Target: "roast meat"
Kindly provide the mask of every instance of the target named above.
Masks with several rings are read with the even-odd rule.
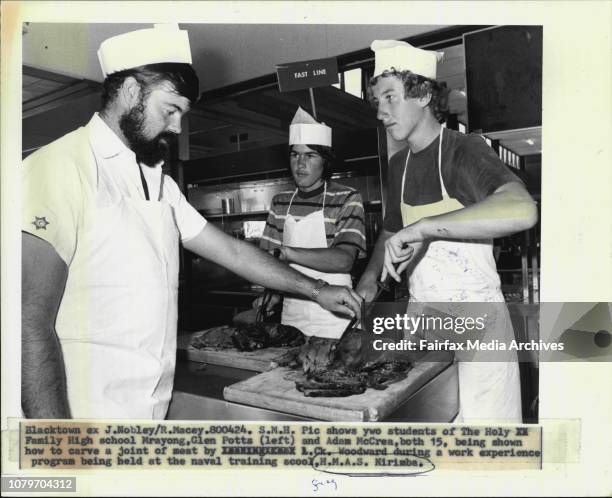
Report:
[[[384,363],[378,363],[360,371],[345,369],[338,367],[316,373],[307,374],[305,380],[296,382],[296,388],[306,396],[313,397],[339,397],[363,393],[368,387],[380,390],[386,389],[390,384],[405,378],[411,366],[408,362],[392,361]]]
[[[226,349],[235,348],[241,351],[252,351],[269,347],[281,347],[286,346],[293,347],[302,345],[305,341],[305,337],[297,328],[276,323],[257,322],[235,327],[229,326],[221,326],[208,329],[194,339],[191,344],[195,349],[207,348]]]
[[[383,348],[374,349],[373,340],[379,340],[383,343],[397,341],[398,339],[390,335],[378,335],[374,336],[359,328],[352,328],[339,340],[311,336],[301,348],[294,362],[285,362],[290,366],[300,366],[305,373],[318,373],[329,369],[354,370],[363,370],[375,365],[395,361],[406,361],[405,354]]]
[[[241,351],[252,351],[268,347],[270,342],[269,337],[265,328],[260,326],[259,323],[254,323],[238,327],[238,330],[233,334],[231,338],[235,348]]]
[[[201,334],[195,337],[191,342],[191,346],[197,349],[207,348],[224,349],[233,348],[232,336],[238,330],[234,327],[229,326],[223,325],[225,326],[214,327],[205,331]]]
[[[302,367],[303,372],[308,373],[315,373],[327,370],[334,360],[338,341],[334,339],[323,338],[314,336],[308,338],[307,343],[301,347],[297,357],[297,365]]]
[[[405,378],[411,367],[410,361],[400,353],[380,346],[380,344],[399,340],[395,337],[390,335],[373,336],[362,329],[355,328],[350,330],[339,340],[310,337],[307,343],[301,348],[294,361],[294,366],[301,366],[305,378],[296,381],[296,388],[306,396],[313,397],[337,397],[363,393],[368,388],[385,389],[392,383]],[[379,348],[373,348],[373,340],[380,340]]]
[[[305,337],[298,329],[294,327],[276,323],[260,322],[250,324],[238,327],[237,331],[233,333],[232,338],[233,343],[236,348],[242,351],[250,351],[270,347],[282,347],[287,346],[292,347],[302,345],[305,341]]]
[[[288,325],[277,323],[260,322],[259,324],[265,327],[270,341],[270,347],[282,347],[286,346],[290,347],[294,347],[302,345],[306,342],[306,337],[300,330],[295,327]]]

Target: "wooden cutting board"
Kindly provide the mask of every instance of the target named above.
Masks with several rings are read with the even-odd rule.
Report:
[[[259,372],[265,372],[278,366],[277,360],[281,357],[289,352],[292,348],[287,347],[273,348],[266,348],[255,351],[240,351],[234,348],[228,349],[222,349],[208,348],[198,349],[191,346],[192,341],[207,331],[199,331],[189,334],[179,335],[177,339],[177,346],[178,350],[183,352],[187,360],[192,361],[222,366],[226,366]]]
[[[224,396],[225,400],[322,420],[333,421],[380,421],[390,414],[415,392],[436,375],[449,365],[449,361],[424,361],[416,364],[404,380],[391,384],[386,390],[368,389],[362,394],[345,397],[307,397],[295,388],[295,379],[298,373],[284,367],[274,369],[224,388]]]

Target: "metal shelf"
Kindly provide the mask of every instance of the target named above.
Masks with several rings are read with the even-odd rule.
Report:
[[[206,214],[203,210],[198,211],[207,219],[239,218],[253,217],[257,217],[265,215],[268,215],[269,211],[267,210],[253,211],[248,212],[232,213],[227,214],[223,213],[217,214]],[[381,208],[382,204],[380,200],[376,200],[372,201],[368,201],[364,202],[364,209],[369,210],[375,211]]]
[[[233,218],[237,218],[254,217],[268,215],[268,210],[263,210],[259,211],[255,211],[237,213],[221,214],[207,214],[201,210],[200,213],[207,219],[214,219]]]

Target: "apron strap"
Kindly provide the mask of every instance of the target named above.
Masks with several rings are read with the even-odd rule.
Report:
[[[287,209],[286,211],[286,215],[284,216],[288,216],[292,203],[294,199],[294,198],[298,192],[298,188],[297,187],[291,198]]]
[[[404,189],[406,173],[408,162],[410,155],[410,149],[408,149],[408,151],[404,169],[402,179],[401,187],[400,206],[404,201],[403,202],[404,195]]]
[[[139,164],[139,169],[140,177],[144,191],[146,201],[150,200],[149,192],[147,183],[142,170],[142,168]],[[160,202],[163,197],[163,192],[164,180],[165,174],[161,170],[160,177],[160,184],[158,196],[157,201]]]
[[[326,190],[327,183],[325,180],[324,185],[324,189],[322,203],[323,216],[325,217],[324,208],[325,208]]]
[[[447,190],[445,188],[442,176],[441,166],[442,164],[442,143],[443,133],[444,127],[441,127],[440,130],[439,146],[438,155],[438,170],[441,188],[442,196],[443,198],[447,198],[448,196]],[[409,148],[406,160],[402,178],[402,183],[401,192],[400,203],[403,203],[404,193],[404,189],[406,174],[407,167],[410,155],[410,150]]]
[[[290,202],[286,212],[286,216],[288,215],[293,201],[299,189],[297,187],[290,200]],[[324,182],[324,188],[322,206],[324,212],[325,204],[326,190],[327,182]]]
[[[442,195],[443,198],[448,198],[449,196],[447,191],[445,187],[442,175],[442,141],[444,128],[445,127],[441,126],[440,131],[440,135],[438,155],[438,169]]]
[[[139,164],[138,168],[142,185],[144,192],[145,198],[148,202],[149,199],[150,201],[149,194],[147,183],[143,173],[142,168]]]
[[[165,174],[164,174],[162,170],[160,181],[160,186],[158,198],[158,202],[160,202],[162,200],[163,194],[163,190]]]

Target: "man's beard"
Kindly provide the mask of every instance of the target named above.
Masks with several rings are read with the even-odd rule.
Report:
[[[120,128],[128,142],[130,149],[135,153],[137,161],[151,167],[153,167],[161,161],[166,161],[172,145],[176,140],[176,134],[169,132],[162,132],[152,139],[147,138],[144,134],[145,123],[144,106],[143,101],[121,116],[119,123]]]

